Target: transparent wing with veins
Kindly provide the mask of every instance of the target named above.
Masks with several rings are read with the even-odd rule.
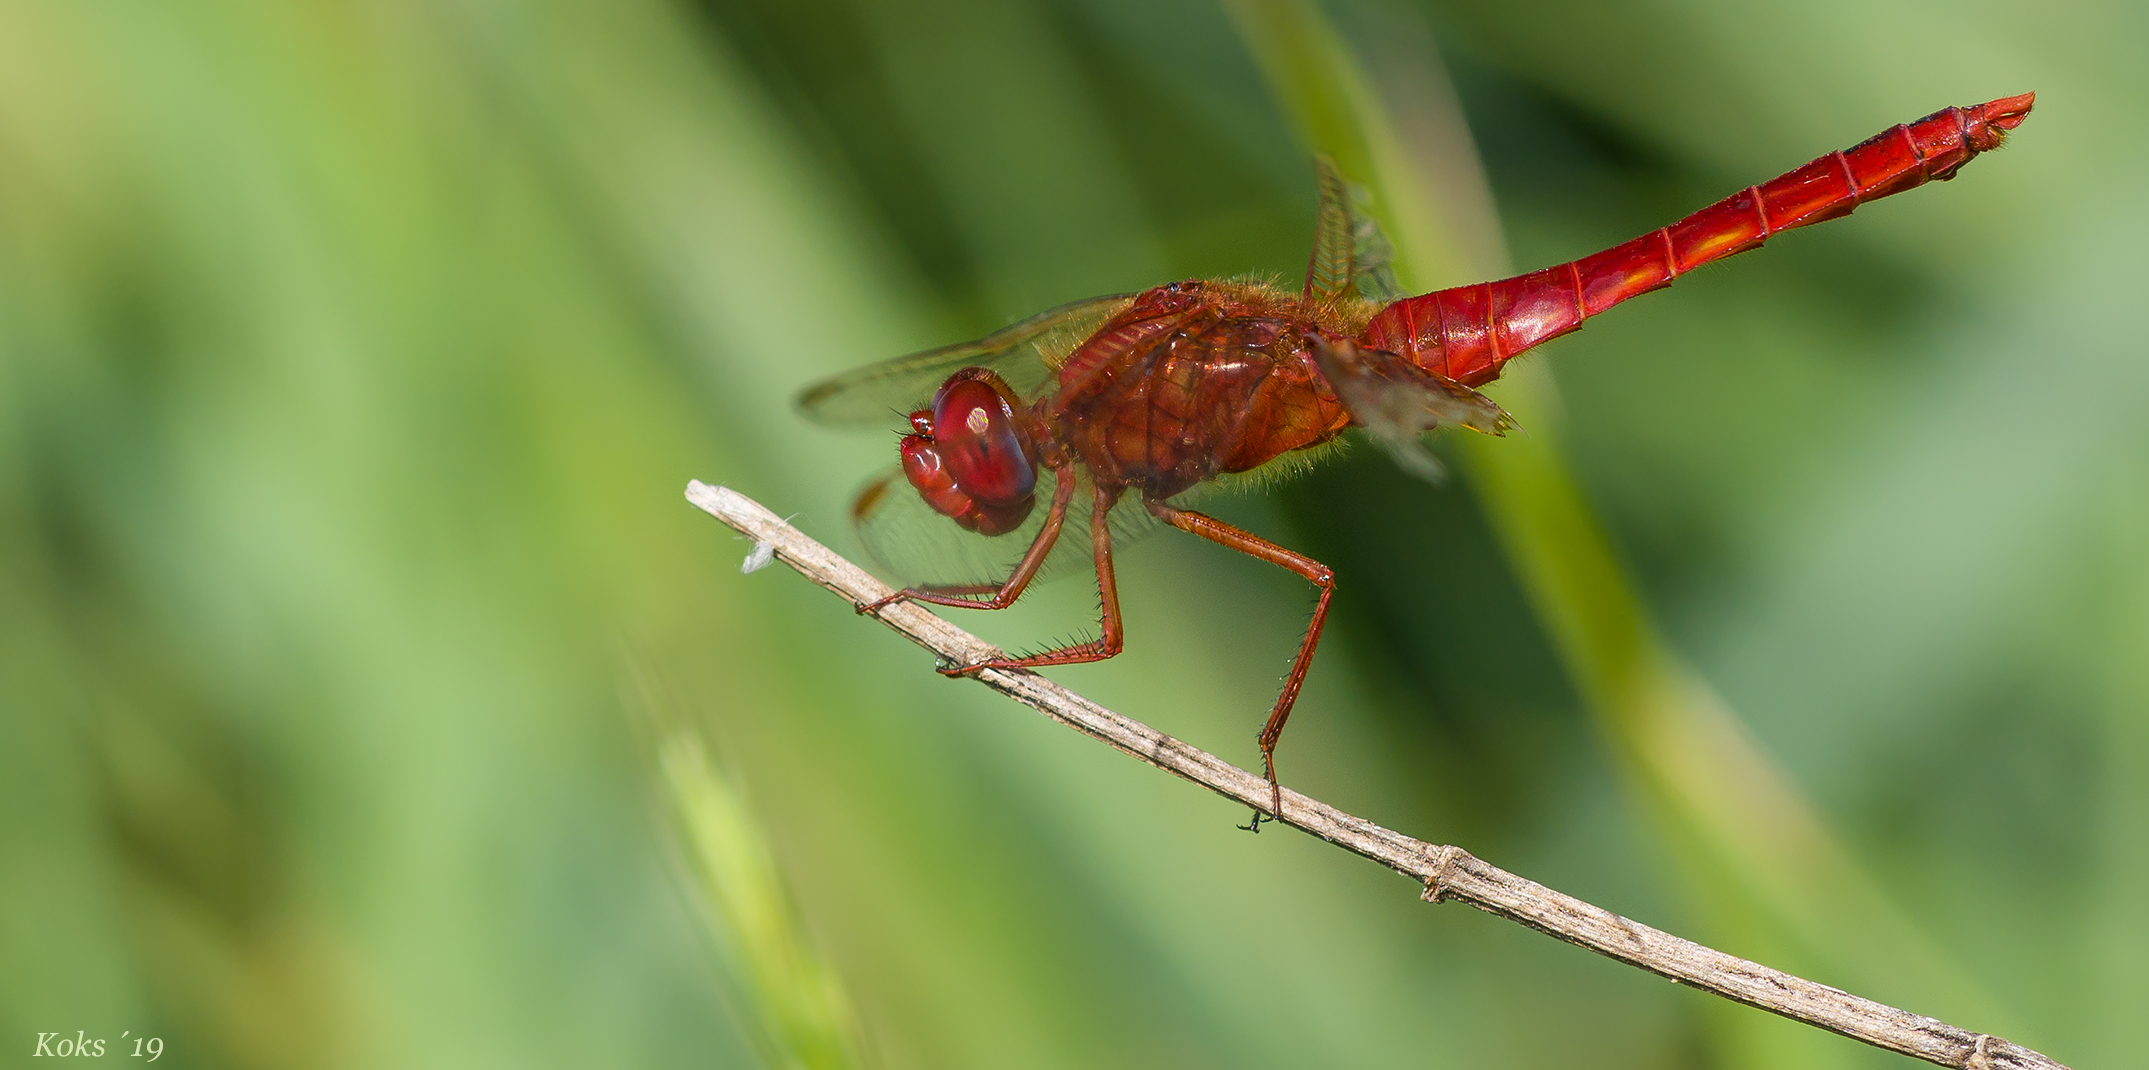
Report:
[[[898,465],[889,467],[867,482],[854,500],[852,523],[871,558],[893,579],[905,584],[950,587],[996,585],[1007,579],[1044,524],[1054,488],[1052,475],[1041,473],[1037,489],[1038,504],[1018,529],[996,537],[965,530],[932,509],[906,481]],[[1041,580],[1088,570],[1093,563],[1090,524],[1093,502],[1086,477],[1077,473],[1082,485],[1074,495],[1061,534],[1037,577]],[[1141,505],[1139,494],[1129,493],[1113,509],[1110,518],[1114,550],[1158,527],[1154,517]]]
[[[1120,293],[1062,305],[974,341],[907,355],[840,375],[809,387],[799,399],[800,410],[810,419],[829,425],[904,429],[905,413],[926,407],[948,376],[968,366],[991,368],[1027,402],[1053,388],[1058,370],[1083,343],[1132,302],[1133,295]],[[1054,487],[1050,473],[1040,473],[1037,507],[1020,527],[1001,536],[985,536],[963,529],[927,505],[894,465],[869,479],[853,500],[852,522],[870,556],[895,580],[914,585],[962,586],[996,584],[1006,579],[1043,525]],[[1085,569],[1091,562],[1089,520],[1092,504],[1086,487],[1075,496],[1059,540],[1040,573],[1040,578]],[[1156,525],[1131,495],[1112,511],[1114,545]]]
[[[973,341],[932,349],[860,368],[816,383],[803,392],[798,402],[802,414],[819,423],[841,426],[902,427],[904,414],[925,407],[949,375],[968,366],[992,368],[1027,402],[1051,386],[1053,374],[1078,347],[1134,299],[1132,294],[1115,294],[1062,305]]]
[[[1330,342],[1316,337],[1312,349],[1317,364],[1346,409],[1406,472],[1435,483],[1445,478],[1441,464],[1422,441],[1423,432],[1456,424],[1491,435],[1502,435],[1518,426],[1507,412],[1478,391],[1424,369],[1393,353],[1361,348],[1348,341]]]
[[[1315,337],[1313,347],[1316,363],[1351,415],[1405,471],[1434,483],[1444,479],[1443,467],[1421,439],[1425,431],[1456,424],[1497,436],[1516,426],[1510,415],[1482,394],[1385,351],[1362,349],[1348,341],[1330,342]],[[1318,156],[1315,161],[1320,194],[1314,250],[1309,265],[1305,294],[1311,301],[1330,302],[1342,299],[1354,288],[1363,299],[1386,303],[1402,296],[1392,270],[1392,249],[1367,208],[1369,197],[1365,189],[1343,179],[1328,156]]]
[[[1309,300],[1332,303],[1355,289],[1357,297],[1384,304],[1404,296],[1392,270],[1393,250],[1369,210],[1370,196],[1366,189],[1343,178],[1327,155],[1315,156],[1319,202],[1316,218],[1314,249],[1310,259],[1304,293]]]

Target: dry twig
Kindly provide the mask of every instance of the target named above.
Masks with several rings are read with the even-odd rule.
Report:
[[[2062,1064],[2025,1047],[1846,993],[1664,933],[1494,867],[1458,847],[1431,844],[1396,833],[1284,788],[1281,821],[1423,882],[1427,902],[1453,899],[1686,985],[1879,1047],[1959,1070],[2065,1070]],[[986,670],[977,680],[1071,728],[1258,811],[1267,809],[1271,798],[1265,779],[1093,703],[1033,673]],[[776,558],[859,607],[890,594],[892,589],[741,494],[695,481],[685,491],[689,501],[755,541],[757,556],[772,548]],[[877,614],[884,623],[949,662],[966,664],[998,656],[999,650],[919,606],[898,602]]]

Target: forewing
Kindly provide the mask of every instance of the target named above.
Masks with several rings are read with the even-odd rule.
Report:
[[[1450,379],[1425,370],[1399,356],[1384,351],[1363,349],[1347,341],[1331,343],[1316,337],[1312,350],[1323,374],[1347,410],[1406,472],[1437,483],[1445,476],[1441,464],[1422,442],[1423,433],[1441,426],[1458,425],[1498,436],[1517,426],[1510,415],[1484,395]]]
[[[1354,241],[1350,197],[1345,183],[1328,156],[1318,155],[1315,159],[1318,194],[1315,234],[1304,290],[1306,299],[1319,303],[1332,302],[1346,291],[1351,281]]]
[[[1384,305],[1406,297],[1395,276],[1393,268],[1393,248],[1368,209],[1370,194],[1363,186],[1347,183],[1346,188],[1350,198],[1353,251],[1351,279],[1361,298]]]
[[[1330,302],[1355,288],[1361,298],[1385,304],[1404,297],[1392,271],[1393,250],[1369,210],[1370,195],[1365,188],[1344,178],[1326,155],[1315,156],[1319,202],[1317,210],[1314,248],[1309,264],[1305,295],[1316,302]]]
[[[811,385],[797,401],[802,414],[821,424],[882,426],[901,421],[901,415],[927,406],[938,387],[954,372],[967,367],[990,367],[1025,400],[1033,399],[1048,383],[1052,373],[1083,342],[1132,301],[1132,294],[1117,294],[1083,300],[1051,309],[976,340],[911,354],[847,372]]]
[[[862,487],[853,508],[853,523],[870,557],[896,582],[914,586],[996,584],[1006,581],[1045,523],[1052,491],[1049,479],[1039,481],[1037,505],[1019,528],[1001,536],[985,536],[963,529],[952,520],[934,511],[906,481],[898,467],[890,466]],[[1094,499],[1086,479],[1075,494],[1058,540],[1039,574],[1040,579],[1089,569],[1093,561],[1090,521]],[[1109,517],[1115,549],[1153,530],[1157,523],[1134,495],[1124,495]]]

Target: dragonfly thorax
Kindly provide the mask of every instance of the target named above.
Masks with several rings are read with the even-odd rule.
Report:
[[[1037,447],[1020,418],[1017,396],[997,374],[982,368],[967,368],[950,377],[936,393],[931,409],[910,413],[913,433],[902,438],[900,449],[905,477],[931,507],[963,527],[987,535],[999,535],[1018,528],[1032,510],[1037,473]]]

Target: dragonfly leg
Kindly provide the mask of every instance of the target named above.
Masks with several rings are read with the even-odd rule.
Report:
[[[906,588],[857,609],[860,614],[874,613],[898,601],[912,601],[952,607],[994,610],[1007,608],[1019,598],[1048,556],[1061,532],[1076,484],[1072,467],[1055,468],[1055,493],[1044,524],[1008,579],[1000,584],[954,585],[934,585]]]
[[[1258,739],[1266,776],[1272,788],[1272,819],[1281,818],[1280,784],[1275,773],[1274,750],[1301,688],[1322,631],[1334,588],[1334,572],[1324,564],[1200,513],[1176,508],[1154,500],[1145,503],[1152,514],[1171,526],[1295,572],[1315,584],[1321,590],[1313,615],[1285,684]],[[1261,818],[1258,812],[1253,828],[1257,830]]]
[[[1091,535],[1101,603],[1100,638],[1019,657],[1001,658],[939,670],[946,676],[970,675],[986,669],[1032,668],[1100,661],[1116,656],[1123,648],[1123,629],[1110,548],[1110,510],[1122,491],[1118,488],[1108,488],[1100,485],[1095,488],[1095,503],[1091,519]]]

